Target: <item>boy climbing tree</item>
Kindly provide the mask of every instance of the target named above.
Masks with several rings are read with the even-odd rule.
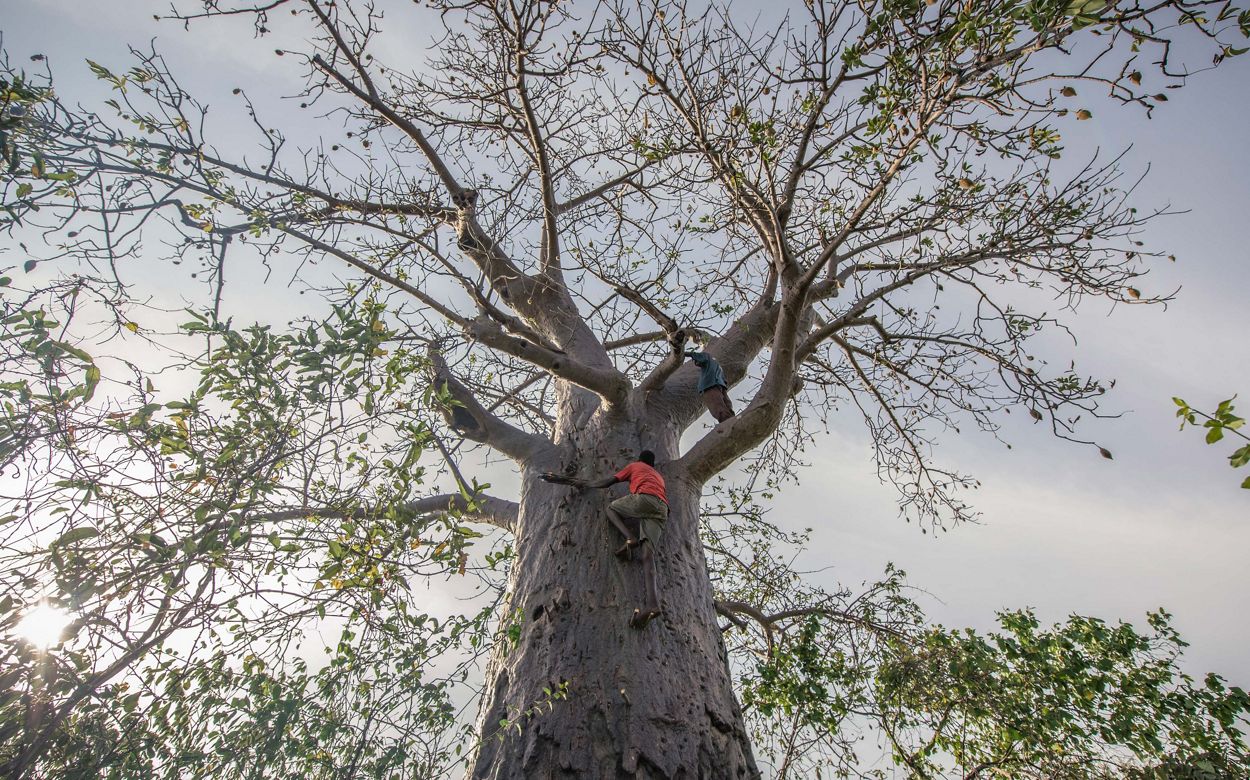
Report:
[[[700,368],[700,374],[697,388],[705,406],[719,424],[735,416],[731,401],[728,395],[727,381],[723,370],[718,361],[706,352],[696,349],[683,351],[686,334],[680,330],[670,342],[675,353],[680,353],[689,358]],[[703,338],[697,333],[690,338],[692,342],[697,348]]]
[[[664,479],[654,467],[655,455],[651,450],[641,450],[636,461],[629,464],[615,474],[595,481],[588,481],[551,473],[544,473],[541,478],[548,482],[570,485],[579,489],[606,489],[620,482],[629,482],[629,494],[611,502],[606,510],[607,520],[625,537],[625,542],[616,552],[617,557],[626,560],[633,559],[633,550],[637,547],[644,570],[646,600],[643,606],[635,609],[630,621],[631,626],[641,629],[661,613],[658,595],[658,581],[654,556],[654,546],[660,542],[668,515],[668,508]]]

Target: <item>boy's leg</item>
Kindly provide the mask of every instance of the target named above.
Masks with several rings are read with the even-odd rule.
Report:
[[[636,542],[636,536],[631,534],[625,523],[625,517],[610,505],[606,510],[606,515],[608,520],[619,532],[626,540]]]
[[[724,419],[728,419],[735,416],[736,412],[733,408],[731,399],[728,394],[727,388],[721,386],[720,393],[723,403],[724,411],[726,415]]]
[[[720,423],[735,416],[726,388],[719,386],[715,386],[703,391],[702,396],[705,406],[715,419]]]
[[[643,539],[640,548],[646,594],[646,603],[641,607],[635,610],[629,624],[636,629],[644,629],[650,621],[661,614],[658,595],[658,580],[652,543],[647,539]]]
[[[658,581],[657,570],[652,543],[648,540],[644,540],[641,546],[642,563],[644,570],[647,601],[643,608],[647,612],[659,612]]]
[[[646,595],[646,600],[643,606],[636,610],[631,620],[631,625],[636,628],[643,628],[653,619],[661,614],[659,595],[657,564],[655,558],[655,545],[663,535],[663,524],[655,519],[643,518],[640,522],[640,535],[641,542],[640,551]]]
[[[615,553],[616,557],[626,560],[632,557],[632,551],[638,544],[638,534],[631,531],[626,522],[633,519],[616,507],[621,506],[621,502],[627,502],[629,496],[612,502],[606,510],[606,516],[609,521],[625,539],[625,543]]]

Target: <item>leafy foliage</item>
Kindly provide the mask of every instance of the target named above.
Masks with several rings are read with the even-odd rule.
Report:
[[[1250,437],[1239,430],[1245,423],[1244,419],[1234,414],[1234,396],[1219,403],[1213,413],[1209,413],[1193,408],[1184,400],[1178,397],[1172,398],[1178,409],[1175,415],[1181,419],[1181,430],[1187,425],[1199,426],[1206,430],[1205,440],[1207,444],[1215,444],[1223,439],[1226,434],[1232,434],[1247,442],[1228,456],[1230,467],[1240,468],[1250,463]],[[1250,489],[1250,475],[1241,482],[1241,488]]]
[[[6,462],[26,474],[20,494],[5,498],[5,541],[0,549],[3,697],[0,701],[0,762],[7,773],[86,777],[177,776],[188,768],[231,776],[319,776],[434,777],[445,768],[460,725],[447,686],[464,678],[485,637],[490,605],[467,615],[430,615],[409,587],[412,576],[464,573],[463,554],[477,536],[449,512],[415,514],[407,508],[417,496],[425,469],[418,462],[429,440],[408,381],[416,356],[379,347],[386,334],[383,308],[368,300],[287,334],[256,326],[241,329],[198,315],[181,327],[182,338],[206,344],[203,357],[187,367],[199,382],[189,394],[165,401],[151,377],[136,373],[124,384],[106,375],[82,348],[48,336],[60,323],[81,322],[100,310],[87,306],[86,280],[68,292],[59,288],[21,300],[6,290],[6,437]],[[74,614],[60,646],[46,653],[11,633],[22,613],[44,601]],[[326,648],[317,637],[328,630],[339,638]],[[102,404],[95,391],[101,383],[113,385]]]
[[[982,636],[972,631],[925,630],[914,647],[895,647],[882,661],[874,682],[895,757],[919,776],[939,776],[946,759],[965,777],[992,773],[1003,776],[1051,778],[1084,777],[1094,772],[1136,768],[1165,760],[1193,761],[1218,759],[1221,770],[1230,775],[1249,761],[1244,730],[1250,721],[1250,696],[1211,674],[1197,685],[1176,664],[1183,644],[1162,611],[1149,615],[1150,634],[1141,634],[1129,623],[1111,626],[1098,619],[1075,616],[1060,625],[1044,629],[1030,611],[1001,613],[1001,631]]]
[[[745,712],[759,750],[771,761],[777,777],[893,778],[892,770],[877,768],[883,760],[917,778],[1189,778],[1237,778],[1250,769],[1250,695],[1214,674],[1195,682],[1180,666],[1184,643],[1164,610],[1148,615],[1146,633],[1133,625],[1074,615],[1063,623],[1045,627],[1029,609],[1001,612],[998,631],[953,630],[931,625],[902,572],[890,567],[881,581],[831,594],[805,583],[784,553],[804,548],[806,536],[787,534],[768,523],[759,509],[732,493],[725,504],[707,510],[704,532],[722,609]]]

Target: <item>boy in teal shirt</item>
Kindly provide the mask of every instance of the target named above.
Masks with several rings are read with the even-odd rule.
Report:
[[[707,409],[718,422],[723,422],[735,415],[727,390],[727,383],[723,370],[718,362],[706,352],[695,350],[685,350],[684,355],[694,361],[700,369],[698,388]],[[682,340],[680,336],[671,343],[679,349]]]

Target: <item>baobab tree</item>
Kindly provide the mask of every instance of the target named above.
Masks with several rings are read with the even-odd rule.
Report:
[[[1133,207],[1116,158],[1064,160],[1062,136],[1096,120],[1090,106],[1149,115],[1188,74],[1177,58],[1237,55],[1223,37],[1247,32],[1250,19],[1221,1],[819,0],[761,10],[680,2],[431,2],[422,7],[336,0],[177,3],[165,18],[192,27],[250,18],[260,54],[302,64],[305,123],[283,129],[240,88],[236,100],[255,127],[256,146],[214,140],[214,114],[185,91],[160,55],[136,50],[133,70],[91,65],[114,94],[94,113],[33,92],[7,130],[21,184],[9,205],[14,221],[57,230],[59,259],[107,267],[121,286],[166,243],[168,260],[198,259],[210,311],[229,295],[232,265],[290,256],[349,268],[376,309],[364,337],[405,352],[399,382],[419,380],[444,417],[438,440],[456,438],[511,459],[521,475],[520,497],[495,497],[463,477],[446,447],[462,493],[407,506],[406,511],[454,510],[457,520],[502,528],[515,547],[481,704],[470,777],[758,777],[719,622],[774,631],[820,622],[873,622],[820,604],[776,606],[716,597],[700,532],[700,503],[719,474],[755,452],[747,468],[761,486],[786,474],[812,420],[840,413],[862,416],[883,479],[897,487],[901,514],[929,531],[972,517],[961,491],[974,480],[932,460],[933,436],[966,425],[994,432],[998,414],[1016,407],[1081,446],[1076,418],[1098,416],[1102,382],[1033,357],[1034,340],[1065,329],[1063,314],[1090,297],[1132,304],[1149,299],[1134,286],[1154,256],[1135,240],[1150,215]],[[640,583],[614,558],[605,496],[539,480],[546,471],[589,479],[616,471],[644,447],[657,452],[672,509],[658,557],[664,616],[642,632],[628,626]],[[696,371],[669,342],[699,330],[730,381],[740,413],[712,427],[701,426]],[[253,522],[388,511],[384,505],[345,510],[306,485]],[[391,25],[419,30],[397,47]],[[929,754],[902,752],[919,773]]]

